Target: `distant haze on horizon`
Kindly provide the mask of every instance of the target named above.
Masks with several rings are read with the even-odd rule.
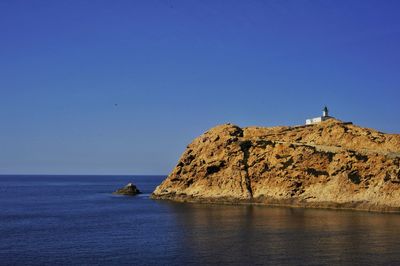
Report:
[[[306,119],[320,115],[324,105],[328,106],[333,117],[389,133],[400,133],[399,101],[400,97],[400,1],[194,1],[156,0],[130,1],[28,1],[6,0],[0,3],[0,174],[167,174],[174,166],[188,143],[214,125],[230,122],[242,126],[302,125]]]

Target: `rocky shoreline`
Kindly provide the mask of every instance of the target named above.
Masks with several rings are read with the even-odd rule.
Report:
[[[260,205],[274,207],[304,208],[319,209],[347,210],[377,212],[388,213],[400,213],[400,207],[394,207],[382,205],[375,205],[366,201],[338,203],[332,202],[313,202],[301,201],[293,199],[284,199],[284,200],[260,198],[256,199],[239,199],[231,197],[209,198],[204,198],[185,195],[184,194],[178,195],[159,196],[152,193],[151,198],[155,200],[166,200],[183,203],[213,204],[230,205]]]

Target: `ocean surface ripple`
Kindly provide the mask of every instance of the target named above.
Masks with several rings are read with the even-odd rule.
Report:
[[[276,208],[261,206],[190,204],[151,200],[149,196],[154,189],[166,176],[159,176],[11,176],[2,175],[0,181],[0,265],[148,265],[358,265],[392,265],[400,263],[400,216],[396,214],[387,214],[347,211],[302,209],[298,208]],[[144,193],[134,197],[114,195],[110,193],[132,181]]]

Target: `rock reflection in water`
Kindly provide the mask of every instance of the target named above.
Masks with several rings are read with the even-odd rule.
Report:
[[[278,263],[311,265],[320,264],[357,264],[361,265],[370,264],[395,264],[400,257],[398,253],[400,242],[398,238],[400,230],[400,215],[361,212],[284,208],[272,208],[264,206],[243,206],[219,205],[166,203],[175,216],[177,225],[180,229],[179,239],[185,254],[180,254],[182,260],[189,263],[210,264],[273,264]]]

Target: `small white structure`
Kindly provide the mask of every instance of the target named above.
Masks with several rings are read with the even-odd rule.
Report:
[[[323,113],[321,117],[319,117],[308,119],[306,121],[306,125],[309,125],[319,123],[328,119],[333,118],[329,116],[329,111],[327,107],[325,106],[323,110]]]

